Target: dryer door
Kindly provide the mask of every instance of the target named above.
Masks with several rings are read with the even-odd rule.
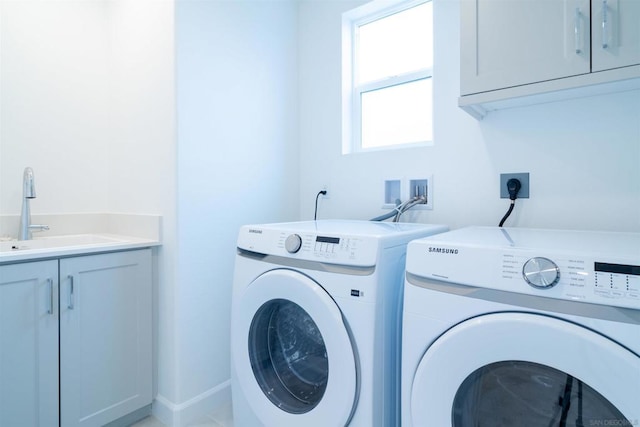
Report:
[[[237,373],[242,390],[259,419],[266,425],[281,426],[345,426],[349,420],[355,404],[356,394],[356,364],[354,347],[338,306],[322,287],[305,275],[286,269],[268,271],[252,282],[241,297],[233,318],[234,329],[245,337],[233,340],[233,354],[237,368]]]
[[[428,348],[417,369],[412,387],[411,406],[412,426],[424,425],[461,427],[480,426],[600,426],[604,425],[629,426],[640,423],[640,357],[622,346],[590,330],[560,319],[529,313],[497,313],[477,317],[463,322],[447,331]]]

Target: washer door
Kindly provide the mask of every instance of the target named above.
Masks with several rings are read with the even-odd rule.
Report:
[[[287,269],[279,269],[265,273],[252,282],[240,298],[232,320],[241,338],[233,340],[233,356],[236,362],[238,379],[243,392],[259,419],[266,425],[286,426],[345,425],[349,420],[356,401],[356,369],[355,352],[347,329],[338,306],[322,287],[305,275]]]
[[[417,369],[412,387],[411,406],[412,425],[419,426],[425,425],[463,427],[478,426],[563,426],[634,425],[640,421],[640,358],[618,344],[592,331],[560,319],[528,313],[498,313],[481,316],[464,322],[452,328],[440,337],[428,348]]]

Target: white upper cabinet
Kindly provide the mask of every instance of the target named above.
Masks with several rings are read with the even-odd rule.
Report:
[[[461,94],[466,95],[576,75],[590,73],[589,40],[589,0],[560,0],[462,0],[461,53]]]
[[[492,110],[616,91],[640,88],[640,0],[461,0],[461,95],[458,105],[479,119]]]
[[[640,64],[640,0],[593,0],[591,7],[592,25],[592,41],[593,45],[592,62],[592,71],[596,72],[621,67],[625,67]]]

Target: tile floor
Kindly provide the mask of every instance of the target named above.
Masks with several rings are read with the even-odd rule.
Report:
[[[188,424],[188,427],[233,427],[232,409],[230,404],[222,408],[217,412],[207,416],[202,419],[192,423]],[[167,426],[154,417],[150,416],[132,425],[131,427],[167,427]]]

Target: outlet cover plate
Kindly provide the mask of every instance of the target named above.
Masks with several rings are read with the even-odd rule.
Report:
[[[323,184],[321,189],[324,191],[326,191],[326,194],[320,196],[324,199],[329,199],[331,196],[331,192],[328,184]]]
[[[518,194],[517,198],[520,199],[525,198],[529,198],[530,189],[529,180],[529,173],[504,173],[500,175],[500,198],[509,198],[509,194],[507,188],[507,183],[509,179],[515,178],[519,180],[521,184],[521,188]]]

